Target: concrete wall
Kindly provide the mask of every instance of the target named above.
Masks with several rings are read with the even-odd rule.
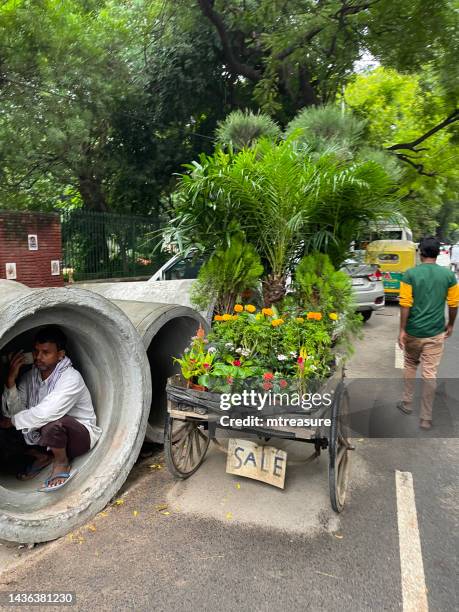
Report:
[[[31,287],[56,287],[63,286],[63,279],[61,267],[62,263],[61,227],[59,215],[55,213],[45,213],[0,211],[0,279],[7,279],[7,268],[7,264],[16,263],[16,278],[10,278]],[[31,251],[28,236],[37,236],[36,249]],[[52,274],[51,261],[59,261],[59,274]]]

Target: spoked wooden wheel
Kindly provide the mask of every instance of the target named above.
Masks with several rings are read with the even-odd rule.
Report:
[[[339,513],[343,510],[348,482],[350,463],[350,452],[353,448],[348,439],[349,405],[349,396],[347,391],[343,385],[340,391],[337,392],[335,401],[332,408],[329,444],[329,483],[331,504],[334,511]]]
[[[165,458],[168,469],[175,476],[183,479],[192,475],[201,465],[205,457],[209,444],[210,440],[202,422],[176,419],[167,414],[165,429],[164,445],[165,449]]]

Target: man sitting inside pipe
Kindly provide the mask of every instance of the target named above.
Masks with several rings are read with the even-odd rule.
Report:
[[[54,463],[51,474],[39,491],[53,491],[65,485],[75,472],[70,471],[71,460],[86,453],[94,446],[101,434],[101,430],[96,424],[96,417],[89,391],[78,371],[73,368],[71,360],[66,356],[66,337],[59,327],[51,325],[40,330],[35,338],[33,351],[34,365],[15,385],[25,358],[21,351],[12,357],[2,399],[2,411],[5,416],[0,418],[0,448],[4,455],[9,453],[26,459],[24,470],[17,475],[19,479],[26,480],[34,477],[49,464]]]

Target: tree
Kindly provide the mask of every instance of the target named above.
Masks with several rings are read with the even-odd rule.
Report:
[[[379,68],[369,73],[358,75],[346,88],[344,96],[347,108],[359,117],[367,121],[365,136],[368,145],[374,148],[384,149],[401,162],[404,171],[401,177],[400,194],[405,203],[405,212],[417,236],[423,233],[435,231],[445,202],[456,201],[459,182],[459,173],[457,168],[459,124],[452,122],[435,131],[431,128],[441,124],[450,109],[450,102],[444,95],[443,87],[428,70],[412,75],[401,74],[396,71]],[[416,144],[420,137],[427,134],[427,138]]]
[[[239,0],[229,3],[223,0],[196,0],[204,20],[212,24],[220,40],[221,62],[234,78],[243,80],[252,84],[254,98],[262,109],[286,123],[301,107],[329,103],[354,72],[354,64],[367,49],[383,64],[412,71],[429,62],[438,71],[446,66],[442,57],[445,52],[452,60],[451,45],[457,49],[456,17],[453,3],[448,0],[439,0],[432,11],[431,3],[424,0],[413,0],[401,3],[397,0],[325,0],[318,2],[298,0]],[[445,79],[445,85],[450,92],[455,85]],[[183,6],[176,2],[177,10],[183,10]],[[457,63],[450,61],[450,67]]]

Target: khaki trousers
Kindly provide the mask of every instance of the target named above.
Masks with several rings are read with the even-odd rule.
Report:
[[[416,373],[419,364],[421,364],[422,386],[422,393],[420,419],[432,421],[432,408],[435,395],[437,370],[444,350],[445,334],[443,332],[437,336],[425,338],[419,338],[408,335],[405,343],[404,360],[404,389],[403,400],[404,404],[407,408],[411,408],[414,393]]]

